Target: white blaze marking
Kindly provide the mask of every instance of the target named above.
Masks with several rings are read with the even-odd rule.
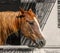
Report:
[[[38,27],[41,34],[43,34],[40,28],[40,26],[37,19],[36,18],[35,16],[34,18],[35,22],[36,22]]]

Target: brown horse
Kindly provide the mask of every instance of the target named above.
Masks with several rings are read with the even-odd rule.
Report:
[[[39,24],[37,20],[37,17],[36,16],[30,8],[28,11],[25,11],[21,9],[19,10],[21,11],[15,12],[8,11],[4,12],[0,12],[0,45],[4,45],[8,36],[14,32],[17,32],[19,30],[23,33],[25,37],[29,38],[34,42],[35,42],[38,47],[43,47],[41,46],[45,45],[45,39],[43,38],[41,30]],[[18,35],[17,34],[17,36],[18,36]]]

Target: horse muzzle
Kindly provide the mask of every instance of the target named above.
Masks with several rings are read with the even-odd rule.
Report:
[[[35,44],[36,42],[37,47],[39,48],[43,47],[46,43],[46,40],[45,39],[39,40],[41,39],[36,39]]]

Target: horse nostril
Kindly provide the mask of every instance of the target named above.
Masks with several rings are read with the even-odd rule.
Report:
[[[45,40],[41,40],[39,43],[41,46],[42,47],[45,45],[46,41]]]

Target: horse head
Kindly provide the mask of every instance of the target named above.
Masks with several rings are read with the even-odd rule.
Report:
[[[44,46],[46,41],[45,40],[43,36],[43,33],[42,33],[38,22],[37,17],[34,12],[30,9],[27,11],[23,11],[25,10],[20,9],[20,13],[17,18],[20,19],[20,24],[21,22],[20,27],[21,31],[24,35],[25,37],[29,38],[34,42],[36,43],[37,47],[41,47]]]

